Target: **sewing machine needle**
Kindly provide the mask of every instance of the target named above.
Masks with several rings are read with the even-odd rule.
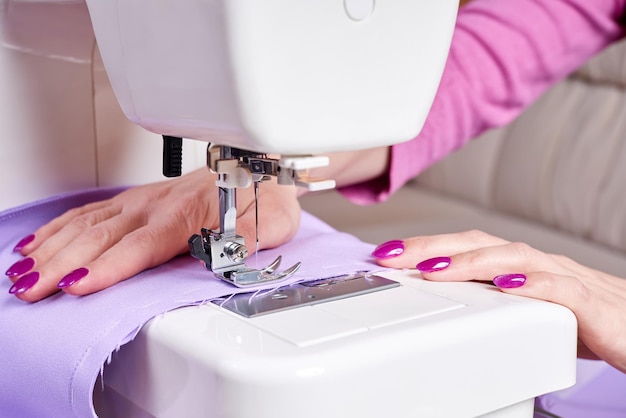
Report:
[[[256,247],[255,248],[255,264],[259,265],[258,264],[257,259],[258,261],[259,240],[258,235],[258,228],[259,222],[258,211],[259,189],[259,182],[254,182],[255,205],[255,243]]]

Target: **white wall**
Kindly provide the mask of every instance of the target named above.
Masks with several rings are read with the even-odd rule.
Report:
[[[43,2],[0,0],[0,210],[16,206],[58,193],[92,187],[143,183],[163,179],[161,172],[161,137],[145,131],[127,121],[116,102],[98,53],[87,9],[82,1],[51,1]],[[186,141],[184,151],[184,170],[188,171],[205,164],[204,143]]]

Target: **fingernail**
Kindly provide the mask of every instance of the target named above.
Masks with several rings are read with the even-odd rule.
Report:
[[[401,255],[404,251],[405,248],[402,240],[393,240],[381,244],[375,248],[371,255],[378,259],[386,259],[395,257]]]
[[[10,295],[11,293],[16,295],[21,294],[27,291],[31,288],[38,282],[39,278],[39,272],[35,271],[27,274],[18,279],[9,290]]]
[[[88,268],[82,267],[71,272],[65,276],[58,282],[57,287],[62,288],[68,287],[74,284],[86,276],[89,272]]]
[[[35,262],[33,258],[28,257],[18,261],[8,268],[6,272],[5,271],[6,276],[11,277],[19,276],[29,271],[33,268]]]
[[[428,273],[437,271],[442,270],[446,268],[450,265],[451,261],[451,257],[437,257],[425,260],[417,264],[416,267],[420,272]]]
[[[30,243],[35,239],[35,235],[34,234],[30,234],[19,241],[16,245],[13,250],[13,252],[17,252],[21,251],[24,247]]]
[[[523,286],[526,282],[527,278],[524,274],[518,273],[520,274],[509,274],[499,275],[493,278],[493,283],[499,288],[506,288],[504,289],[513,288],[517,288]]]

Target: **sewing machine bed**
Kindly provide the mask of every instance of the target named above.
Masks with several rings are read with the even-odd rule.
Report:
[[[94,394],[96,409],[101,417],[320,417],[381,417],[448,417],[453,416],[532,417],[534,397],[571,386],[575,381],[576,321],[570,311],[558,305],[504,294],[491,285],[478,283],[434,283],[421,280],[413,271],[396,271],[379,274],[398,282],[399,286],[343,299],[247,318],[213,303],[173,311],[150,321],[132,342],[113,355],[111,363],[105,367],[103,386],[97,385]]]

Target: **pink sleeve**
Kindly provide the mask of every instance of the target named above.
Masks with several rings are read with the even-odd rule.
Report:
[[[341,193],[356,204],[368,204],[383,201],[399,188],[429,166],[488,129],[506,124],[516,117],[548,88],[566,76],[599,51],[624,35],[626,0],[476,0],[460,10],[449,57],[437,95],[421,133],[413,140],[392,147],[390,166],[387,175],[372,181],[342,188]]]

